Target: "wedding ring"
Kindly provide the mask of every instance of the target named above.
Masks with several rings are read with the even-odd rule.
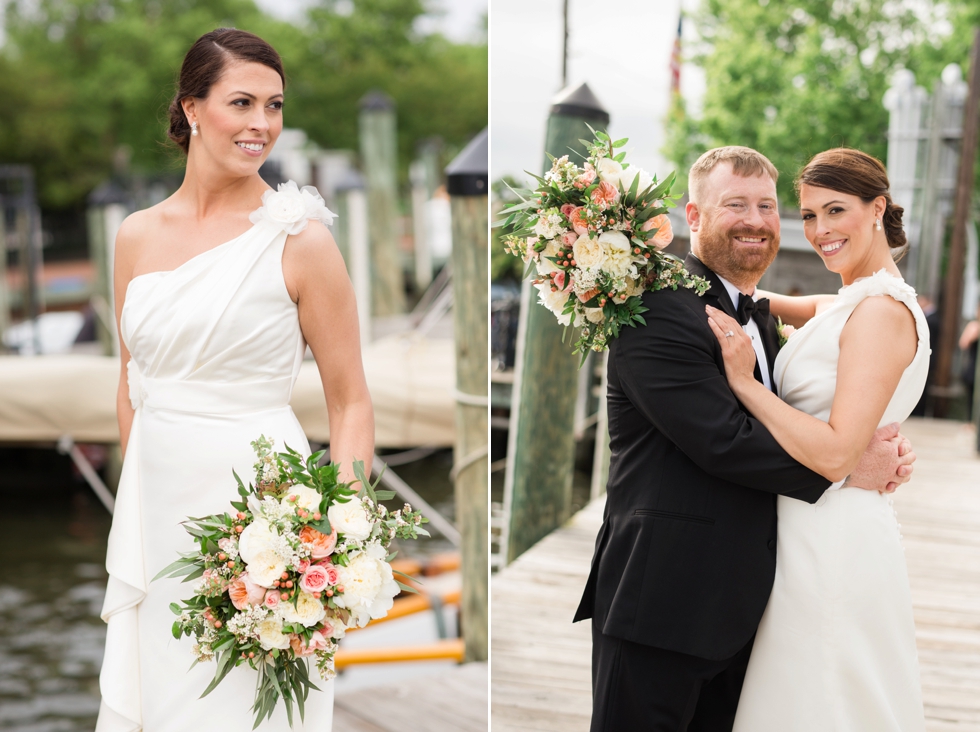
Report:
[[[728,337],[732,337],[734,336],[734,332],[733,331],[729,331],[724,334],[726,338]]]

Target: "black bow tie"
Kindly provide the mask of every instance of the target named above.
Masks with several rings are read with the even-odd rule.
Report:
[[[770,302],[767,298],[763,298],[757,301],[753,300],[750,296],[740,293],[737,309],[737,318],[741,325],[745,326],[751,318],[755,320],[759,327],[764,329],[767,326],[770,313]]]

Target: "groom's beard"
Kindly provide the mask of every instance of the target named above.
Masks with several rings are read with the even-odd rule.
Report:
[[[709,220],[705,220],[699,233],[698,246],[701,261],[714,272],[737,286],[754,286],[772,263],[779,249],[779,236],[769,227],[754,229],[739,227],[728,230],[722,230]],[[753,247],[744,246],[735,241],[736,236],[765,238],[765,245]]]

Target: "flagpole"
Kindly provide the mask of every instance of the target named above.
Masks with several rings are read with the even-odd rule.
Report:
[[[563,0],[563,47],[562,70],[562,89],[568,86],[568,51],[569,29],[568,18],[569,0]]]

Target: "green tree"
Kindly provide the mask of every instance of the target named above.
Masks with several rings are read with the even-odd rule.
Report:
[[[680,169],[686,169],[707,148],[723,145],[747,145],[767,155],[781,172],[777,190],[784,205],[796,204],[792,178],[813,154],[839,145],[859,148],[882,159],[886,156],[887,113],[881,101],[894,69],[908,65],[928,36],[927,26],[908,5],[865,0],[704,0],[694,22],[704,42],[693,59],[706,70],[707,86],[702,117],[693,121],[676,106],[668,119],[668,143],[665,153]]]
[[[286,124],[304,130],[323,147],[357,149],[358,100],[371,88],[385,89],[399,104],[399,137],[401,158],[406,167],[418,138],[443,136],[450,151],[461,146],[487,124],[487,45],[454,44],[438,36],[419,37],[412,28],[425,8],[420,0],[356,0],[346,4],[325,0],[310,10],[308,22],[296,25],[269,18],[250,0],[39,0],[35,3],[7,3],[5,16],[6,42],[0,49],[0,91],[6,103],[0,107],[0,162],[30,164],[36,172],[42,207],[56,209],[81,205],[87,193],[109,176],[119,149],[128,151],[134,169],[145,174],[180,169],[180,156],[165,144],[166,111],[175,89],[175,80],[184,53],[198,36],[217,27],[238,27],[261,35],[280,51],[287,71]]]

